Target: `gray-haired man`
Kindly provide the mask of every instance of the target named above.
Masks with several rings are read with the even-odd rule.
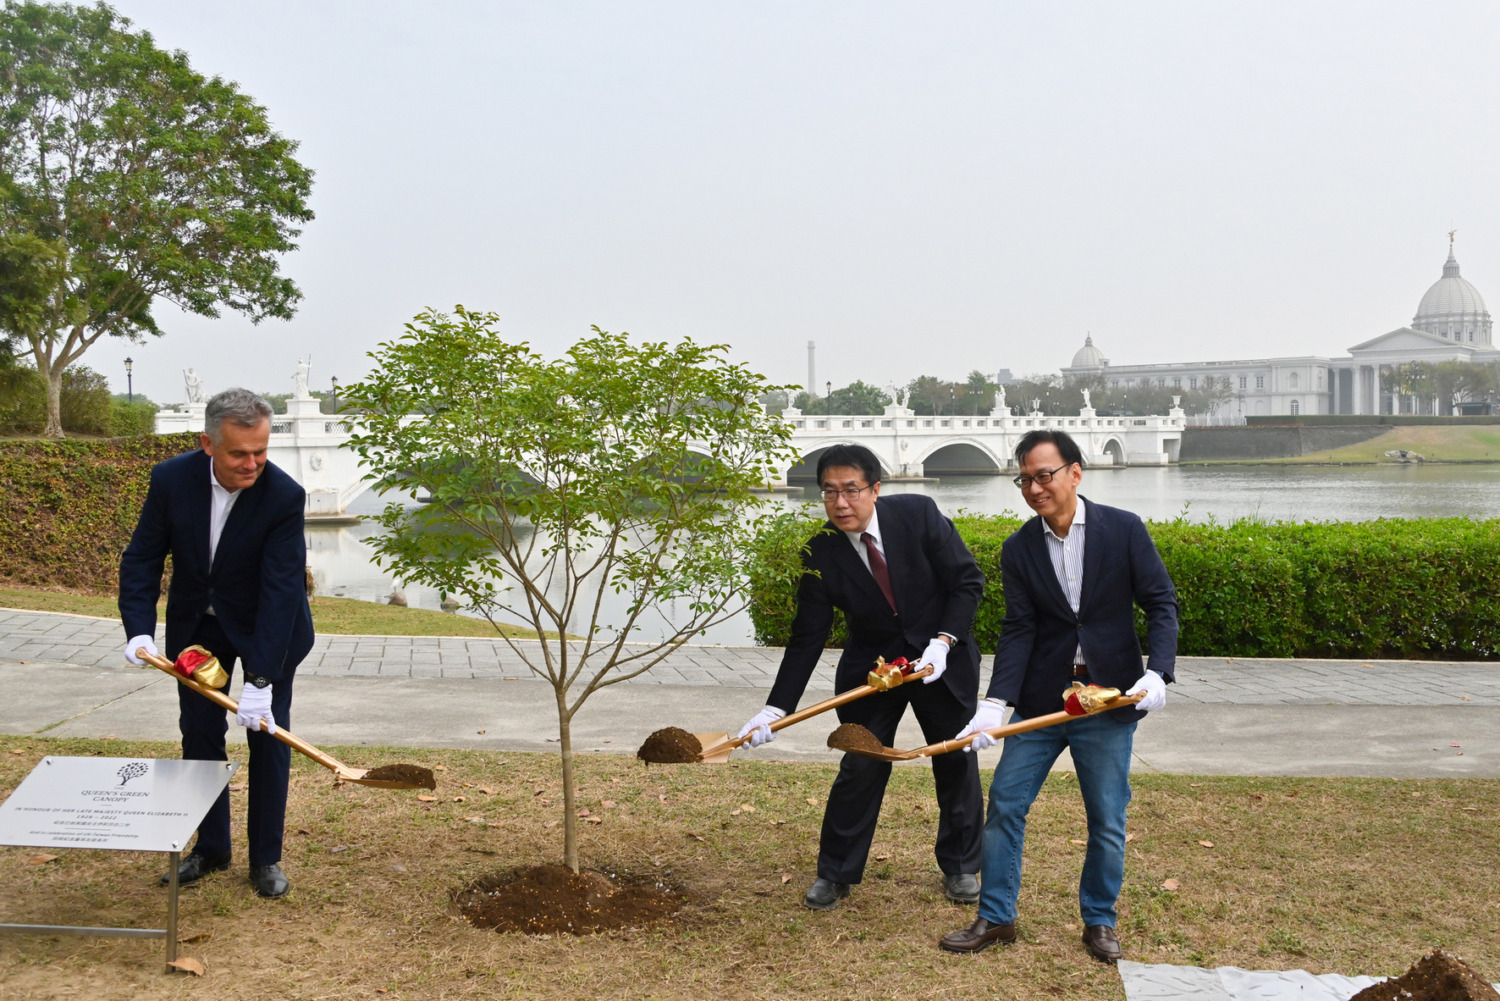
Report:
[[[208,648],[231,675],[237,660],[243,661],[245,683],[239,698],[238,724],[246,727],[249,748],[248,825],[250,881],[261,896],[285,895],[290,885],[280,866],[290,758],[289,748],[272,737],[276,726],[289,727],[294,670],[311,647],[314,634],[305,589],[304,489],[267,459],[272,409],[264,399],[242,388],[215,394],[206,405],[201,448],[155,465],[139,522],[120,563],[119,608],[127,637],[126,659],[139,665],[138,648],[155,654],[156,607],[166,555],[174,559],[166,612],[166,655],[173,660],[191,644]],[[178,685],[184,759],[226,760],[226,712],[198,693]],[[228,792],[224,792],[201,823],[193,851],[180,863],[179,880],[186,884],[230,865],[231,849]]]

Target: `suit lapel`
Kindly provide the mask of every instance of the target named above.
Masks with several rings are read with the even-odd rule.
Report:
[[[863,591],[869,599],[876,601],[883,607],[888,607],[888,603],[869,569],[865,565],[844,533],[830,522],[825,526],[833,531],[833,536],[830,540],[835,564],[847,579],[853,581],[855,586]]]
[[[204,452],[202,461],[190,475],[190,482],[186,485],[193,551],[199,566],[204,568],[205,573],[209,572],[210,556],[209,534],[212,506],[210,478],[212,474],[212,459]]]
[[[1085,545],[1083,575],[1080,598],[1080,616],[1087,609],[1089,601],[1102,568],[1103,557],[1107,541],[1104,537],[1107,531],[1105,518],[1101,515],[1099,506],[1088,503],[1084,497],[1079,500],[1087,506],[1088,517],[1085,526]]]
[[[1071,617],[1073,613],[1066,594],[1063,590],[1052,563],[1042,520],[1038,517],[1035,523],[1037,528],[1027,541],[1025,551],[1033,561],[1035,575],[1043,581],[1043,588],[1058,607],[1066,615]]]

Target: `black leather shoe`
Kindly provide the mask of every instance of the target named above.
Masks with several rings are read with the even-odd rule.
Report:
[[[1102,962],[1113,964],[1122,958],[1122,951],[1114,929],[1109,926],[1097,925],[1087,927],[1083,933],[1082,940],[1090,954],[1096,959]]]
[[[251,866],[249,879],[260,897],[273,898],[285,895],[290,889],[289,881],[278,864],[274,863],[266,866]]]
[[[982,918],[977,918],[969,928],[948,934],[940,940],[940,947],[947,951],[958,953],[977,953],[997,943],[1008,944],[1016,939],[1016,929],[1014,924],[993,924]]]
[[[185,857],[180,860],[178,867],[178,877],[179,887],[193,883],[210,873],[225,870],[229,867],[231,859],[229,855],[215,858],[209,858],[200,854],[196,851],[192,851]],[[160,878],[160,885],[165,886],[170,885],[170,871]]]
[[[812,910],[824,910],[836,907],[840,900],[848,896],[850,892],[850,884],[838,883],[819,877],[815,881],[804,896],[804,906]]]
[[[949,901],[962,904],[977,904],[980,894],[980,883],[976,874],[944,874],[943,881],[945,895]]]

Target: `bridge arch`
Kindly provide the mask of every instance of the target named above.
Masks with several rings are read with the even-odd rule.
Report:
[[[922,466],[923,475],[939,475],[945,472],[951,475],[1001,475],[1009,464],[1009,456],[1000,456],[985,442],[973,437],[952,437],[939,439],[918,455],[913,464]]]
[[[1102,443],[1096,460],[1099,465],[1109,465],[1117,467],[1122,467],[1126,465],[1126,454],[1124,445],[1118,436],[1110,436]]]
[[[823,452],[835,445],[856,445],[865,443],[850,439],[829,441],[802,455],[787,471],[786,478],[787,483],[796,482],[815,483],[818,460]],[[872,449],[879,463],[883,480],[895,474],[886,457],[876,450]]]

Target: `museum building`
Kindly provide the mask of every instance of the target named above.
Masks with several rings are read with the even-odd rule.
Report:
[[[1227,381],[1233,397],[1210,416],[1217,419],[1238,420],[1254,415],[1436,413],[1441,409],[1437,400],[1408,397],[1400,399],[1382,390],[1380,373],[1411,362],[1461,361],[1482,364],[1500,364],[1500,353],[1492,343],[1492,318],[1480,293],[1461,273],[1450,239],[1450,252],[1438,280],[1423,295],[1412,323],[1349,348],[1347,357],[1306,356],[1146,365],[1112,365],[1089,336],[1062,373],[1065,377],[1101,375],[1113,389],[1142,385],[1190,390],[1205,386],[1205,380]]]

